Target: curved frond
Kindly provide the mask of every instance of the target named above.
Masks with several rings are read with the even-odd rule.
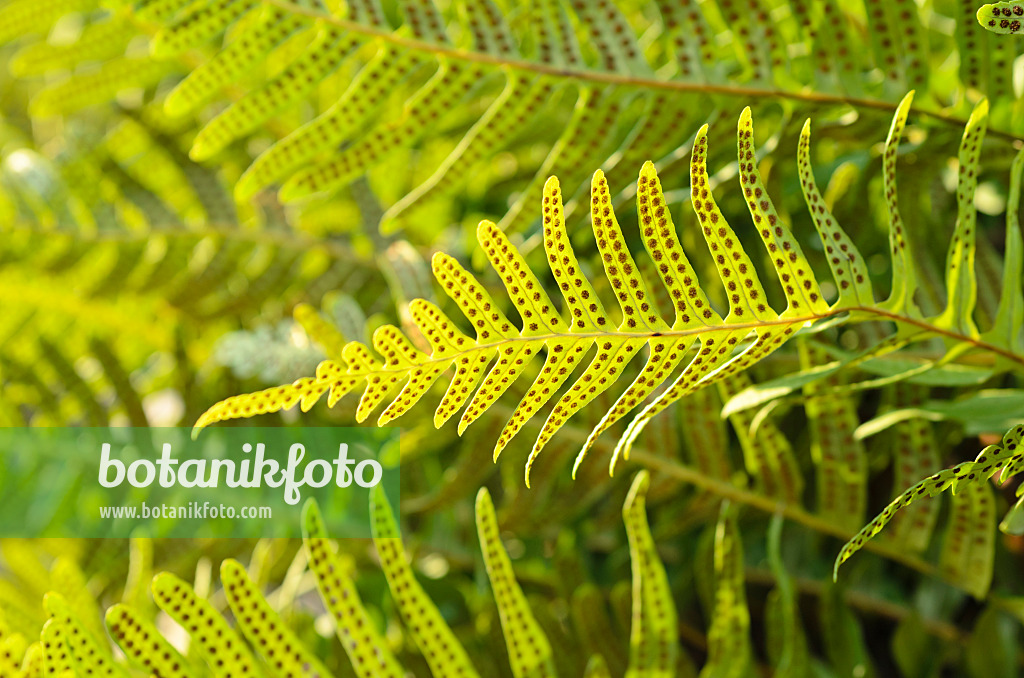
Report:
[[[835,562],[834,576],[838,575],[839,567],[888,524],[898,511],[923,497],[935,497],[949,488],[955,496],[961,492],[967,492],[966,496],[957,498],[954,507],[954,521],[944,553],[944,560],[950,571],[964,577],[967,570],[972,569],[970,589],[976,596],[983,597],[989,586],[995,520],[993,499],[989,490],[975,488],[998,474],[1000,482],[1024,470],[1024,424],[1009,430],[999,443],[985,447],[973,461],[963,462],[920,481],[895,498],[889,505],[842,548]],[[963,539],[976,538],[990,541],[968,546]],[[958,530],[956,521],[963,523]],[[960,562],[966,558],[970,563]]]
[[[526,598],[513,573],[510,559],[501,541],[494,507],[486,488],[481,488],[476,501],[476,524],[487,573],[493,590],[510,659],[513,676],[517,678],[552,678],[556,675],[552,657],[552,649],[549,642],[530,609]]]

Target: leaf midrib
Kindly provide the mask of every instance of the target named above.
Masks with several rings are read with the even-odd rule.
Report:
[[[344,376],[367,377],[378,375],[408,374],[413,369],[441,363],[453,363],[463,356],[525,342],[538,342],[612,339],[631,340],[644,339],[648,343],[659,338],[678,338],[695,337],[716,332],[746,329],[753,330],[768,327],[800,325],[853,312],[877,316],[882,319],[917,327],[929,332],[999,355],[1017,365],[1024,373],[1024,356],[974,337],[936,326],[927,321],[895,313],[871,306],[860,306],[831,309],[822,313],[799,316],[781,316],[776,320],[752,322],[727,322],[717,325],[707,325],[703,328],[673,329],[660,331],[630,332],[617,330],[606,332],[577,332],[535,334],[505,338],[499,341],[480,344],[476,343],[468,349],[437,357],[430,355],[422,362],[415,362],[408,365],[384,366],[380,369],[362,372],[347,372]]]

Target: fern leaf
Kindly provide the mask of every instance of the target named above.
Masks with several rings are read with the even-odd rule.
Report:
[[[907,488],[920,478],[933,472],[939,465],[939,452],[930,421],[923,418],[912,418],[893,425],[895,439],[893,456],[894,486],[899,490]],[[912,550],[921,551],[926,547],[931,537],[938,515],[939,503],[934,501],[911,504],[902,512],[893,517],[893,524],[890,529],[894,541],[905,545]],[[926,394],[926,389],[900,383],[896,388],[898,406],[911,408],[921,405]]]
[[[1002,35],[1018,34],[1021,30],[1021,23],[1024,16],[1024,3],[1012,1],[983,4],[977,11],[976,17],[979,24],[991,32]]]
[[[476,499],[476,524],[487,573],[497,604],[514,678],[531,678],[552,677],[556,675],[552,658],[552,649],[544,633],[531,612],[525,596],[515,578],[510,559],[500,539],[494,507],[486,488],[481,488]]]
[[[197,429],[219,420],[274,411],[302,402],[305,409],[329,389],[329,406],[359,383],[368,382],[356,416],[361,421],[402,380],[409,382],[379,421],[387,422],[407,411],[450,364],[457,364],[456,374],[434,417],[438,426],[469,400],[458,429],[460,433],[508,388],[543,347],[548,353],[544,368],[497,441],[496,455],[563,383],[593,342],[600,348],[592,362],[552,410],[527,461],[526,476],[540,451],[567,419],[615,382],[627,361],[646,344],[652,349],[647,364],[590,436],[577,460],[577,467],[602,431],[633,409],[669,378],[691,344],[699,338],[702,348],[670,388],[658,395],[635,421],[612,460],[612,468],[648,420],[671,403],[709,383],[738,372],[775,350],[824,305],[807,263],[767,199],[751,157],[749,114],[744,115],[738,132],[745,180],[752,196],[761,191],[752,210],[764,223],[769,252],[774,251],[790,305],[781,317],[769,306],[752,262],[716,206],[707,186],[705,128],[698,136],[694,154],[694,198],[702,228],[730,300],[730,314],[723,320],[713,309],[681,247],[653,166],[644,165],[637,194],[645,245],[674,304],[675,318],[671,326],[658,314],[649,284],[641,278],[613,212],[607,181],[599,171],[592,180],[591,217],[605,273],[616,294],[623,320],[614,330],[593,286],[582,273],[568,241],[559,184],[552,179],[544,188],[545,248],[551,269],[565,297],[572,326],[558,314],[539,281],[503,233],[490,222],[481,222],[477,237],[523,319],[523,328],[517,331],[474,277],[449,257],[438,253],[433,262],[434,275],[477,330],[476,342],[461,334],[441,311],[422,301],[410,305],[414,322],[431,345],[431,356],[418,353],[396,330],[385,327],[375,338],[375,347],[390,358],[382,364],[356,341],[343,348],[343,361],[327,361],[318,368],[317,378],[219,402],[198,420]],[[733,357],[732,353],[753,329],[758,339]],[[498,358],[471,399],[485,367],[497,353]]]
[[[164,101],[165,112],[172,117],[182,116],[194,110],[215,95],[218,90],[257,65],[290,36],[308,24],[308,19],[280,8],[269,6],[263,8],[257,21],[214,57],[193,70],[169,93]]]
[[[128,656],[158,678],[187,678],[190,674],[189,667],[184,659],[164,637],[159,633],[154,625],[141,617],[129,606],[119,604],[110,608],[104,617],[111,636]]]
[[[983,98],[975,107],[965,129],[960,147],[957,195],[957,220],[947,259],[947,306],[943,313],[934,321],[937,326],[950,328],[967,336],[979,337],[976,324],[973,318],[978,293],[975,269],[976,235],[977,216],[974,205],[974,198],[978,182],[980,151],[988,120],[988,102]]]
[[[235,194],[237,200],[249,199],[260,189],[290,174],[324,150],[343,141],[355,132],[380,106],[391,89],[411,72],[419,63],[414,57],[400,55],[397,51],[389,47],[384,48],[360,71],[340,98],[321,115],[273,145],[253,161],[236,183]],[[205,133],[212,137],[218,129],[216,119],[198,136],[191,153],[195,157],[206,158],[219,144],[207,150]]]
[[[769,593],[766,605],[766,642],[769,656],[773,659],[776,678],[807,678],[810,666],[810,659],[806,636],[800,622],[800,613],[798,605],[798,594],[791,576],[786,572],[781,553],[783,518],[776,514],[770,524],[767,537],[769,566],[776,581],[776,588]]]
[[[24,636],[16,633],[8,635],[0,639],[0,675],[19,678],[23,675],[21,667],[27,650],[27,644]]]
[[[817,468],[818,513],[827,519],[850,529],[855,529],[863,523],[868,479],[867,453],[862,441],[855,438],[854,434],[859,422],[856,410],[856,402],[851,395],[838,392],[845,383],[845,372],[838,372],[824,379],[804,386],[804,404],[811,430],[811,454]],[[800,341],[801,366],[805,368],[827,362],[827,356],[823,350],[806,341]]]
[[[243,566],[237,560],[229,559],[221,563],[221,576],[226,596],[240,628],[246,636],[275,671],[293,676],[315,676],[328,677],[332,675],[283,622],[280,617],[270,606],[259,590],[248,577]]]
[[[356,674],[362,678],[369,678],[378,676],[395,677],[403,675],[402,670],[368,616],[352,581],[346,573],[348,569],[342,562],[328,537],[317,504],[311,500],[305,505],[303,513],[303,541],[309,556],[309,564],[315,576],[322,599],[335,620],[337,634]]]
[[[744,566],[742,548],[734,509],[727,504],[723,504],[715,531],[714,550],[714,562],[715,584],[714,607],[708,634],[708,659],[700,678],[745,678],[751,672],[752,650],[749,636],[750,618],[746,602]]]
[[[630,634],[630,659],[626,675],[635,678],[650,678],[674,676],[678,652],[678,632],[675,606],[664,567],[659,556],[646,518],[646,493],[650,483],[649,474],[642,470],[635,478],[623,508],[623,518],[626,528],[632,565],[632,590],[633,610]]]
[[[993,572],[996,525],[995,499],[990,483],[979,482],[963,484],[952,496],[950,516],[940,558],[940,569],[947,580],[956,582],[976,598],[984,599],[990,587]]]
[[[964,487],[984,483],[998,472],[1001,483],[1011,476],[1024,470],[1024,425],[1018,425],[1007,432],[999,443],[985,447],[974,461],[965,462],[939,472],[915,484],[892,501],[885,510],[877,516],[844,546],[837,557],[834,567],[834,579],[838,574],[839,567],[863,546],[866,541],[880,532],[891,520],[895,513],[923,496],[933,497],[951,488],[954,495]],[[980,524],[992,510],[990,500],[979,501],[976,494],[971,506],[978,505],[977,512],[972,508],[972,519],[977,517],[976,524]],[[970,534],[971,538],[978,536],[984,539],[983,531],[991,534],[994,530],[986,529]],[[982,584],[976,581],[971,592],[982,591]],[[990,558],[983,553],[978,553],[977,558]],[[984,591],[988,586],[987,579],[984,583]]]
[[[478,676],[462,646],[433,602],[416,579],[410,566],[391,509],[381,488],[377,486],[371,493],[371,509],[374,540],[389,587],[416,644],[420,648],[434,676]]]
[[[739,372],[776,350],[804,322],[798,320],[788,323],[785,319],[810,310],[801,308],[798,296],[806,292],[809,303],[817,304],[820,298],[815,285],[809,289],[790,278],[790,270],[804,278],[808,263],[795,251],[786,251],[783,246],[791,240],[784,224],[780,221],[759,224],[762,237],[768,245],[789,301],[789,308],[781,317],[770,307],[753,265],[719,209],[710,191],[707,170],[707,124],[698,132],[691,157],[691,196],[701,227],[728,295],[729,312],[720,328],[703,334],[700,352],[669,387],[632,420],[616,446],[611,463],[612,471],[619,458],[627,458],[631,445],[649,421],[670,404],[706,385]],[[760,183],[753,162],[752,143],[749,134],[749,113],[744,111],[738,130],[741,175],[750,171],[743,181],[752,185]],[[733,357],[730,350],[748,334],[753,324],[758,339]],[[766,220],[771,206],[764,194],[764,204],[757,203],[753,211]],[[744,329],[730,330],[730,325],[738,325]]]
[[[44,606],[52,617],[56,619],[64,631],[66,645],[69,651],[72,665],[76,673],[117,678],[127,678],[127,672],[114,662],[110,653],[91,632],[86,629],[63,597],[57,593],[51,592],[44,597]]]
[[[66,673],[73,673],[70,652],[67,643],[67,634],[62,622],[56,618],[50,618],[43,625],[40,636],[40,640],[42,647],[42,664],[46,674],[60,676]]]
[[[750,410],[729,415],[742,448],[747,471],[757,484],[760,492],[790,504],[800,505],[804,482],[800,468],[789,440],[771,421],[763,421],[754,432],[753,427],[755,416]],[[723,398],[727,400],[737,393],[749,387],[752,383],[746,374],[741,373],[718,381],[718,386]]]
[[[189,633],[194,647],[213,675],[218,678],[227,678],[231,676],[258,676],[255,661],[242,639],[207,600],[198,596],[191,586],[174,575],[164,572],[155,576],[152,582],[152,592],[157,605]]]
[[[107,103],[123,90],[151,85],[164,78],[171,69],[167,64],[157,62],[147,57],[130,57],[126,56],[106,61],[95,71],[81,74],[40,91],[31,103],[30,112],[33,116],[43,117],[74,112],[87,107]]]
[[[1024,148],[1015,157],[1011,167],[1009,191],[1007,202],[1004,266],[1001,295],[993,326],[989,332],[984,335],[986,339],[1020,353],[1024,352],[1024,285],[1021,280],[1024,276],[1024,239],[1022,235],[1019,215],[1022,179],[1024,179]]]
[[[213,0],[213,2],[187,8],[184,12],[176,16],[172,22],[156,34],[150,44],[150,50],[153,57],[164,58],[175,56],[192,46],[203,42],[222,32],[239,17],[247,12],[257,4],[257,0]]]
[[[906,123],[914,93],[912,90],[901,101],[894,116],[886,142],[883,157],[883,178],[886,203],[889,221],[889,240],[892,262],[892,283],[890,295],[884,306],[896,311],[905,310],[909,313],[916,312],[913,296],[917,286],[917,279],[915,266],[911,253],[906,230],[898,209],[896,188],[895,167],[899,143]]]
[[[872,304],[874,300],[871,284],[863,257],[828,208],[816,185],[810,163],[810,118],[802,128],[798,150],[798,166],[802,191],[809,210],[825,249],[831,271],[839,287],[839,298],[832,308],[866,306]]]

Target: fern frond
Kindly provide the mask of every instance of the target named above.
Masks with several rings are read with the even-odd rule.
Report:
[[[896,512],[925,496],[934,498],[949,488],[955,496],[962,491],[968,492],[968,496],[956,500],[960,510],[954,509],[959,521],[969,523],[958,530],[953,526],[951,541],[947,545],[947,564],[958,572],[958,576],[965,576],[966,567],[960,558],[971,558],[970,566],[975,568],[970,591],[978,597],[983,597],[989,586],[995,518],[992,494],[986,490],[976,491],[971,487],[983,484],[998,473],[1000,482],[1024,470],[1024,424],[1009,430],[999,443],[985,447],[973,461],[963,462],[920,481],[902,493],[842,548],[834,564],[834,577],[838,576],[838,568],[863,546],[865,542],[879,533],[892,519]],[[976,538],[984,541],[969,548],[962,540]]]
[[[868,473],[867,453],[862,442],[854,436],[858,423],[856,401],[849,395],[839,392],[846,381],[844,372],[839,372],[823,380],[807,384],[803,390],[805,398],[804,404],[811,431],[811,455],[817,469],[818,511],[822,516],[852,529],[857,529],[863,522],[867,499]],[[828,362],[825,352],[806,341],[800,341],[799,346],[802,366],[808,367]]]
[[[129,606],[118,604],[110,608],[104,617],[111,636],[125,653],[129,657],[159,678],[187,678],[190,674],[189,667],[186,661],[164,637],[159,633],[154,625],[142,617]]]
[[[721,509],[714,540],[714,604],[708,636],[708,661],[701,673],[701,678],[744,678],[751,671],[752,651],[749,633],[750,617],[746,602],[743,553],[734,508],[725,502]]]
[[[430,599],[416,579],[408,562],[395,519],[382,489],[378,485],[371,493],[371,511],[374,540],[389,587],[395,598],[399,609],[411,632],[414,641],[421,650],[434,676],[456,676],[477,677],[478,673],[470,662],[464,649],[434,603]]]
[[[402,670],[369,617],[347,572],[348,567],[344,565],[328,536],[318,506],[311,500],[305,506],[303,512],[303,542],[309,556],[309,564],[316,578],[318,588],[328,610],[335,619],[336,632],[357,675],[368,678],[376,676],[402,676]]]
[[[893,455],[894,485],[896,489],[907,488],[940,466],[939,453],[931,422],[923,418],[912,418],[893,425],[894,446]],[[911,505],[892,518],[894,523],[890,529],[893,540],[906,545],[910,549],[920,551],[926,547],[930,539],[938,517],[939,502],[924,502]],[[913,408],[922,404],[927,389],[909,384],[899,384],[895,387],[897,406]]]
[[[236,620],[245,635],[274,670],[287,675],[302,676],[328,676],[332,675],[322,663],[298,638],[284,623],[278,614],[270,606],[248,576],[243,566],[233,559],[222,561],[220,571],[225,593]]]
[[[623,509],[623,517],[629,541],[631,561],[633,569],[632,588],[633,611],[630,632],[630,658],[626,676],[674,676],[678,652],[678,635],[676,611],[667,576],[658,554],[646,517],[646,494],[650,484],[649,473],[642,471],[635,477]]]
[[[52,617],[61,627],[74,671],[78,673],[116,678],[127,678],[127,673],[119,664],[115,663],[106,645],[105,636],[102,642],[87,629],[73,612],[65,599],[57,593],[50,592],[44,597],[44,606]]]
[[[513,573],[510,559],[501,541],[494,507],[486,488],[481,488],[476,498],[476,524],[487,572],[498,608],[513,675],[517,678],[537,678],[552,677],[556,675],[552,658],[552,649],[544,633],[531,612],[526,598]]]
[[[526,483],[538,454],[566,421],[616,382],[632,357],[646,346],[650,352],[645,366],[597,424],[576,459],[574,474],[602,432],[643,403],[617,444],[609,464],[612,473],[649,421],[673,403],[706,386],[744,372],[813,321],[895,320],[898,332],[852,360],[791,380],[786,392],[827,377],[842,366],[846,370],[928,338],[941,336],[961,342],[938,360],[849,386],[855,390],[906,380],[956,359],[974,346],[1024,364],[1024,359],[1007,347],[980,341],[971,318],[974,304],[964,298],[974,282],[970,271],[949,279],[957,320],[924,319],[912,298],[917,287],[914,256],[895,199],[895,153],[909,111],[910,95],[906,96],[893,121],[882,158],[893,265],[893,286],[887,302],[874,302],[862,258],[826,208],[814,182],[807,157],[808,133],[806,126],[797,152],[802,188],[840,289],[839,299],[828,305],[811,265],[769,197],[756,164],[750,109],[741,114],[737,131],[740,183],[746,203],[788,304],[781,313],[772,308],[751,259],[714,200],[707,171],[707,125],[697,133],[691,159],[691,202],[725,291],[729,311],[723,317],[713,307],[681,245],[656,173],[650,162],[643,167],[636,191],[641,235],[661,283],[642,277],[613,211],[606,177],[598,170],[591,183],[591,222],[604,272],[619,305],[622,321],[616,325],[600,300],[596,286],[585,276],[569,241],[560,182],[553,178],[546,183],[542,202],[544,250],[555,281],[565,301],[564,316],[507,235],[490,221],[481,221],[476,237],[522,319],[521,330],[504,315],[480,282],[452,258],[439,252],[433,259],[434,276],[476,330],[475,340],[464,334],[440,308],[418,298],[409,305],[412,324],[430,345],[421,347],[392,325],[377,329],[372,342],[383,363],[358,341],[343,346],[341,359],[322,362],[316,376],[255,394],[236,396],[213,406],[196,422],[196,430],[217,421],[280,410],[301,401],[304,411],[329,391],[328,405],[365,382],[356,417],[361,422],[401,384],[402,388],[377,421],[382,426],[408,411],[451,366],[456,372],[433,418],[438,427],[468,402],[459,425],[460,434],[508,390],[543,349],[546,353],[543,367],[496,441],[495,458],[567,381],[592,346],[597,348],[595,357],[551,409],[526,462]],[[965,133],[962,196],[971,193],[983,104]],[[962,225],[954,240],[957,257],[969,268],[970,199],[961,200]],[[671,322],[660,315],[656,298],[666,289],[675,315]],[[693,357],[672,381],[668,380],[688,354]]]
[[[255,676],[260,675],[256,668],[255,660],[242,639],[227,623],[221,614],[206,599],[202,598],[185,582],[172,574],[164,572],[154,577],[151,585],[153,596],[158,606],[189,633],[197,653],[206,664],[212,674],[218,678],[233,676]]]

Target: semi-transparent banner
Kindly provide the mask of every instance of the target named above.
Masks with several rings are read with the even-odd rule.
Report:
[[[397,514],[399,491],[399,429],[322,427],[303,428],[226,426],[203,429],[194,440],[187,428],[0,428],[0,537],[300,537],[302,506],[313,499],[318,504],[329,534],[335,537],[370,537],[370,492],[379,485]]]

